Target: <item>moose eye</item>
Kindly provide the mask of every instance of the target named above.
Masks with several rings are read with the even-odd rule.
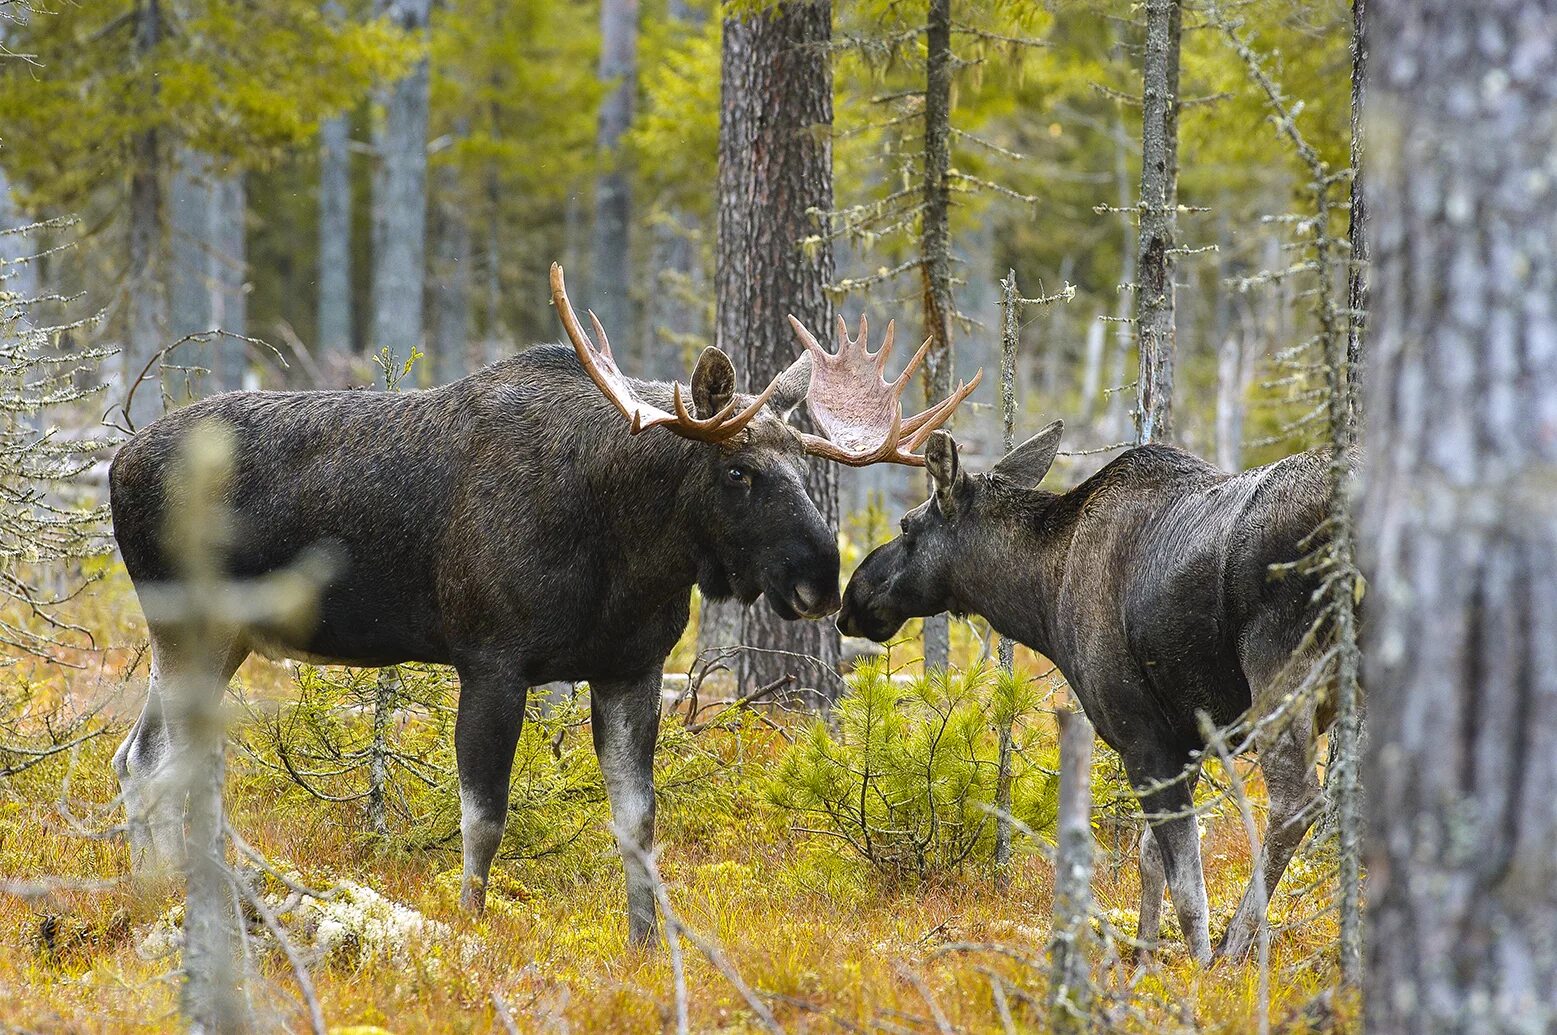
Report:
[[[733,484],[747,484],[750,480],[748,473],[744,468],[737,466],[731,466],[727,471],[727,478]]]

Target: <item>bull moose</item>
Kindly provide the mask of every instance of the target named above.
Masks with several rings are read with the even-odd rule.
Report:
[[[805,491],[802,475],[807,454],[854,466],[883,462],[923,465],[915,452],[975,386],[978,378],[918,415],[904,419],[899,399],[924,348],[893,383],[881,377],[892,335],[876,354],[842,332],[836,355],[814,345],[755,397],[738,394],[731,361],[715,347],[703,351],[690,380],[690,411],[682,385],[630,380],[618,370],[603,330],[591,312],[598,348],[568,302],[561,267],[552,265],[552,298],[572,346],[539,345],[440,388],[399,394],[354,391],[240,392],[216,396],[163,416],[128,441],[111,463],[110,490],[115,536],[138,593],[172,578],[176,569],[161,535],[169,505],[167,482],[183,440],[208,420],[226,424],[236,444],[228,498],[235,525],[229,564],[236,577],[277,571],[315,543],[330,546],[339,572],[321,594],[316,625],[305,634],[250,630],[226,646],[219,665],[224,683],[250,652],[375,667],[409,661],[452,664],[461,682],[454,736],[460,791],[464,908],[479,912],[506,820],[511,768],[530,686],[558,680],[588,680],[592,699],[592,733],[626,867],[630,939],[640,944],[658,937],[653,887],[640,860],[652,841],[655,806],[652,778],[663,663],[687,624],[693,586],[709,598],[765,599],[783,619],[817,619],[837,609],[839,560],[836,538]],[[182,737],[175,710],[163,706],[165,688],[197,663],[170,627],[150,621],[153,674],[144,711],[115,755],[137,868],[174,860],[183,850],[183,800],[168,784],[166,763]],[[804,400],[822,435],[803,434],[784,419]]]
[[[1222,727],[1260,717],[1253,732],[1271,803],[1262,861],[1265,888],[1274,889],[1313,820],[1320,790],[1313,756],[1315,732],[1325,725],[1310,694],[1294,694],[1324,646],[1306,634],[1314,626],[1319,575],[1299,562],[1320,546],[1331,495],[1327,454],[1310,452],[1233,476],[1178,448],[1152,443],[1127,450],[1075,488],[1057,494],[1036,488],[1055,458],[1064,425],[1057,421],[1001,459],[987,476],[966,473],[951,435],[937,430],[926,445],[933,497],[903,517],[900,536],[869,554],[849,583],[837,622],[844,633],[885,641],[909,618],[945,612],[981,614],[999,632],[1040,652],[1056,664],[1104,741],[1119,753],[1151,822],[1141,842],[1140,940],[1155,943],[1165,883],[1192,955],[1204,962],[1211,954],[1198,825],[1190,809],[1204,744],[1198,712]],[[1244,955],[1257,931],[1259,906],[1252,881],[1218,949],[1226,955]]]

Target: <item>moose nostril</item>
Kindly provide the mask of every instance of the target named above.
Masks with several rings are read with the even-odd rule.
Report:
[[[836,589],[826,587],[815,583],[802,582],[796,585],[794,592],[795,599],[804,613],[813,616],[829,614],[838,609],[839,601]]]

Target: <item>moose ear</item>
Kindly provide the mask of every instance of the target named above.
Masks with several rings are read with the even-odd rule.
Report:
[[[1042,481],[1054,461],[1064,429],[1063,421],[1056,420],[1030,439],[1015,448],[998,462],[991,473],[1023,487],[1035,487]]]
[[[936,502],[943,516],[951,516],[957,490],[963,476],[961,471],[957,444],[950,434],[942,430],[936,430],[931,434],[926,446],[926,466],[933,483]]]
[[[697,362],[692,377],[692,392],[694,415],[700,419],[708,419],[729,404],[735,393],[735,374],[729,358],[718,348],[710,346],[704,349]]]
[[[778,387],[770,398],[769,405],[781,418],[787,419],[800,404],[805,401],[810,385],[812,366],[812,355],[807,351],[793,362],[778,378]]]

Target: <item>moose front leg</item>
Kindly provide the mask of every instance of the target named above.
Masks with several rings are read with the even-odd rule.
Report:
[[[460,788],[463,865],[460,902],[463,909],[477,914],[483,910],[491,865],[506,827],[511,769],[524,718],[527,688],[516,666],[499,659],[470,660],[457,665],[461,683],[455,728],[455,749]]]
[[[611,807],[612,819],[620,844],[626,877],[630,941],[637,946],[656,943],[659,935],[654,886],[644,861],[652,850],[655,809],[653,762],[660,717],[661,673],[657,670],[636,680],[592,683],[592,734]]]

